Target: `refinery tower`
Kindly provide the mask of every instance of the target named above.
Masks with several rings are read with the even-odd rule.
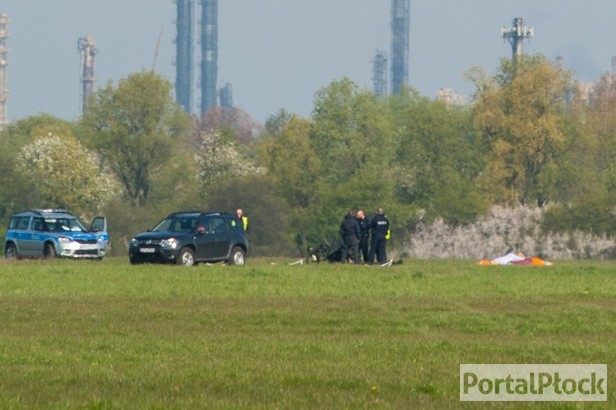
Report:
[[[402,87],[408,83],[408,67],[409,45],[410,11],[410,0],[392,0],[392,14],[391,18],[392,40],[391,49],[392,47],[391,72],[391,92],[394,94],[400,94]]]
[[[80,74],[81,72],[80,81],[81,85],[80,90],[80,108],[83,114],[88,110],[88,102],[93,92],[95,63],[95,58],[97,51],[94,39],[89,33],[86,37],[78,39],[78,49],[80,52]]]
[[[193,42],[194,0],[177,0],[177,17],[176,21],[177,27],[177,36],[175,41],[176,47],[176,80],[175,84],[176,100],[184,109],[188,113],[192,113],[193,61]]]
[[[391,5],[391,90],[392,94],[400,94],[403,87],[408,84],[409,77],[408,72],[409,41],[410,31],[410,0],[392,0]],[[388,59],[386,53],[381,50],[377,50],[373,63],[373,70],[372,77],[374,93],[379,96],[383,96],[387,94],[387,71]]]
[[[8,92],[7,81],[8,49],[6,46],[6,40],[9,35],[7,30],[7,26],[9,19],[7,15],[3,13],[0,13],[0,130],[4,129],[8,124],[7,109]]]
[[[176,101],[189,113],[193,113],[194,88],[193,83],[196,76],[193,72],[196,59],[193,54],[195,33],[193,29],[195,21],[199,21],[200,67],[199,87],[200,91],[200,106],[196,113],[203,115],[219,104],[224,108],[229,108],[232,103],[231,85],[227,84],[219,90],[217,89],[218,65],[218,0],[200,0],[200,19],[195,20],[195,0],[173,0],[177,7],[177,17],[175,21],[177,26],[176,47]],[[391,28],[392,32],[391,49],[391,92],[398,95],[408,83],[409,30],[410,22],[410,0],[391,0]],[[387,94],[387,55],[378,49],[373,65],[373,84],[377,95]]]
[[[523,41],[528,39],[534,35],[534,28],[525,26],[523,18],[517,17],[513,19],[511,28],[501,28],[502,37],[509,42],[512,48],[512,58],[519,58],[523,53]]]
[[[185,112],[192,113],[195,90],[193,86],[196,75],[194,49],[195,37],[194,22],[199,21],[200,34],[199,38],[200,48],[200,57],[199,61],[200,71],[199,81],[200,91],[200,106],[198,112],[201,116],[217,105],[218,98],[217,81],[218,47],[218,0],[200,0],[201,12],[199,20],[195,18],[195,0],[174,0],[177,6],[177,16],[176,21],[177,35],[175,40],[176,46],[176,101],[183,106]],[[225,94],[227,103],[231,99],[230,95]],[[231,88],[227,87],[223,93],[229,93]]]

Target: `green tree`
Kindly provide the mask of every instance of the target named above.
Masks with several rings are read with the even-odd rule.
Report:
[[[321,162],[322,176],[318,185],[318,200],[313,202],[292,225],[300,237],[312,244],[325,240],[338,240],[338,225],[350,208],[364,208],[370,216],[377,207],[384,207],[391,221],[396,239],[408,231],[416,221],[418,207],[415,202],[404,200],[397,189],[402,183],[402,176],[409,172],[413,164],[398,156],[402,139],[412,122],[408,117],[412,113],[408,110],[409,102],[419,97],[415,90],[406,89],[404,97],[379,98],[370,91],[361,89],[347,78],[334,82],[317,93],[312,116],[311,145]]]
[[[474,185],[474,179],[481,170],[481,156],[476,147],[468,112],[464,110],[448,108],[444,103],[428,99],[410,91],[397,96],[392,96],[392,106],[396,113],[397,136],[395,164],[398,170],[394,176],[395,181],[396,199],[403,204],[408,204],[425,210],[429,219],[440,215],[449,223],[465,223],[471,221],[485,209]]]
[[[392,138],[391,121],[387,104],[370,91],[361,89],[351,80],[344,78],[318,91],[315,101],[312,115],[314,125],[311,138],[317,154],[323,163],[324,175],[328,183],[335,184],[346,182],[350,177],[357,174],[363,169],[369,168],[377,174],[390,168],[390,160],[395,149]]]
[[[322,162],[317,153],[311,138],[313,127],[312,121],[293,115],[287,117],[272,129],[272,134],[261,138],[257,147],[258,152],[261,163],[267,168],[268,174],[273,181],[276,193],[284,199],[290,207],[286,213],[290,235],[296,239],[297,246],[302,247],[304,240],[308,237],[318,241],[322,234],[320,228],[328,225],[315,221],[315,217],[320,218],[326,217],[320,207],[322,202],[323,194],[329,187],[324,182]],[[314,230],[319,231],[313,235]]]
[[[294,115],[281,108],[277,113],[269,117],[266,121],[265,126],[265,130],[268,135],[277,135],[281,132],[284,127],[294,116]]]
[[[292,238],[288,235],[288,227],[290,215],[290,208],[284,199],[277,194],[275,184],[268,175],[260,174],[256,175],[252,174],[241,177],[231,177],[221,178],[216,185],[211,188],[208,198],[208,208],[232,211],[241,207],[249,218],[248,234],[250,246],[250,254],[259,256],[268,255],[280,256],[293,254]]]
[[[588,123],[590,127],[597,139],[595,162],[596,170],[600,172],[603,182],[608,188],[610,192],[616,191],[616,76],[605,74],[595,85],[593,94],[588,111]]]
[[[278,135],[265,137],[259,142],[258,149],[260,160],[277,182],[277,191],[291,204],[300,208],[307,208],[318,201],[322,173],[321,162],[315,151],[310,138],[312,127],[310,121],[293,115],[280,131]]]
[[[172,93],[172,86],[168,81],[151,71],[136,72],[121,80],[115,88],[111,83],[93,94],[88,111],[82,116],[81,123],[89,144],[99,152],[103,161],[117,176],[127,197],[138,207],[148,203],[153,183],[159,174],[166,172],[172,158],[174,150],[185,142],[190,124],[190,119],[175,102]]]
[[[0,135],[0,139],[5,140],[18,151],[22,146],[30,143],[35,139],[49,134],[60,135],[70,137],[75,135],[75,125],[71,122],[58,118],[48,114],[38,114],[20,120],[10,124]]]
[[[580,99],[576,92],[569,108],[567,126],[567,140],[566,153],[560,161],[556,178],[559,184],[559,193],[562,204],[547,209],[543,223],[543,229],[550,231],[568,231],[579,229],[595,233],[616,235],[616,161],[616,82],[613,76],[605,74],[594,84],[591,100]]]
[[[565,145],[565,136],[562,130],[562,116],[566,106],[565,98],[570,85],[570,75],[552,64],[542,55],[533,55],[512,60],[503,59],[496,75],[490,78],[477,71],[469,72],[469,78],[474,81],[477,88],[474,105],[474,125],[483,145],[486,157],[486,167],[478,181],[484,192],[494,202],[517,204],[531,204],[544,205],[550,198],[550,187],[543,185],[551,179],[543,179],[542,174],[556,165]]]
[[[388,215],[395,218],[402,225],[413,213],[407,213],[408,209],[395,211],[398,207],[394,193],[395,178],[398,171],[395,161],[396,144],[392,111],[387,99],[380,98],[370,91],[361,88],[348,78],[333,82],[317,93],[312,114],[311,146],[321,162],[322,174],[318,199],[304,213],[301,224],[295,226],[299,234],[311,242],[336,239],[340,222],[350,208],[363,208],[369,211],[380,205],[389,210]]]

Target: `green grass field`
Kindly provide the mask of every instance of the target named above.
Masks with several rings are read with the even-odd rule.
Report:
[[[499,266],[479,267],[472,261],[410,261],[388,268],[344,265],[287,265],[292,260],[250,259],[245,267],[201,266],[191,268],[153,265],[129,266],[127,258],[110,258],[100,262],[55,260],[0,263],[0,408],[320,408],[441,408],[512,407],[512,403],[460,403],[459,365],[465,363],[608,363],[608,380],[616,380],[616,263],[588,262],[558,262],[552,267]],[[541,408],[607,408],[616,405],[616,393],[608,388],[608,403],[538,403]],[[517,403],[513,407],[536,407],[536,403]]]

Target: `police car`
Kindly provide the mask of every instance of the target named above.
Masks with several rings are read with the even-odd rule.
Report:
[[[106,218],[101,216],[94,218],[89,229],[82,224],[77,217],[63,209],[36,209],[14,214],[11,219],[5,238],[4,250],[6,259],[11,260],[27,257],[39,257],[50,258],[59,257],[92,259],[101,260],[105,255],[109,242]]]

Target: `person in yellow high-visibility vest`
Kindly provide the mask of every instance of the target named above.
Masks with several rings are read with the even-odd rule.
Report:
[[[237,218],[241,220],[243,224],[244,231],[246,231],[247,233],[248,227],[248,217],[244,214],[242,209],[240,208],[239,207],[236,211],[236,214]]]

